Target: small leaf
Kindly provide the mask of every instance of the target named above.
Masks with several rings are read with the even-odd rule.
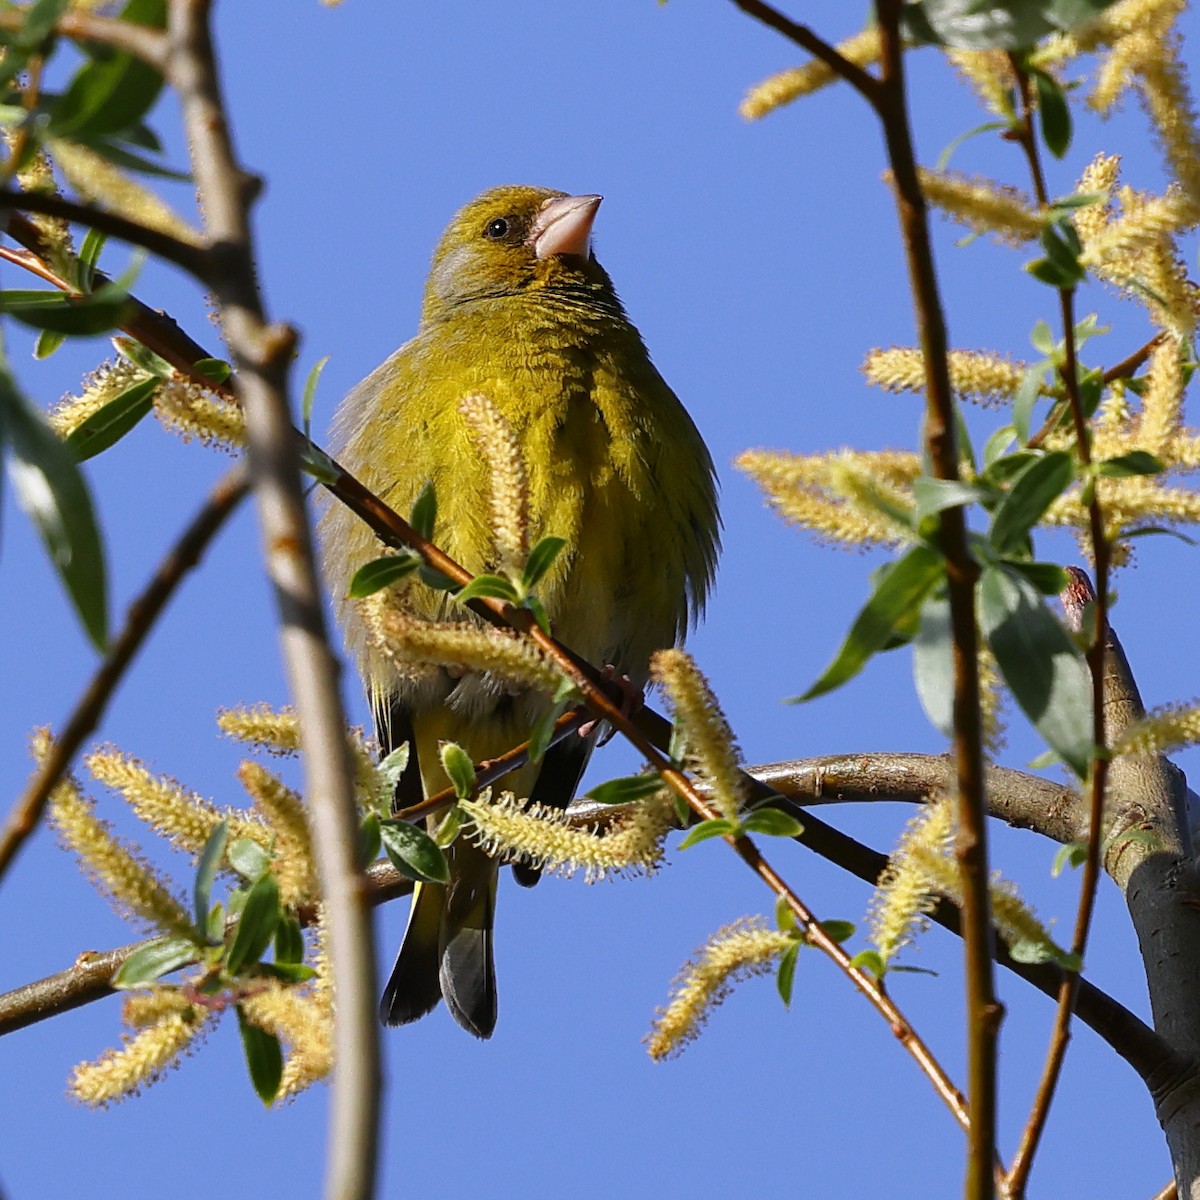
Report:
[[[526,595],[523,605],[532,613],[539,628],[548,636],[552,636],[552,626],[547,611],[539,599],[533,595]]]
[[[555,704],[538,719],[530,733],[528,741],[528,763],[533,764],[541,762],[554,734],[556,723],[567,707],[565,700]]]
[[[515,587],[508,579],[492,574],[481,574],[473,578],[470,583],[457,592],[455,597],[461,604],[479,598],[491,598],[506,601],[513,604],[519,603],[520,598]]]
[[[662,778],[656,773],[645,773],[637,775],[609,780],[594,787],[586,793],[586,798],[601,804],[610,805],[634,802],[654,795],[664,788]]]
[[[795,972],[801,943],[797,941],[785,949],[780,959],[776,976],[776,984],[778,992],[786,1007],[790,1007],[793,990]]]
[[[1080,281],[1079,272],[1065,269],[1046,256],[1024,264],[1024,269],[1037,280],[1057,290],[1070,290]]]
[[[1125,531],[1120,535],[1118,540],[1128,541],[1139,537],[1150,536],[1167,535],[1175,538],[1193,547],[1199,544],[1196,540],[1184,534],[1180,531],[1163,526],[1144,526],[1134,529]]]
[[[725,818],[715,818],[702,821],[695,825],[681,841],[678,848],[682,851],[709,839],[734,834],[737,830],[735,823]]]
[[[1075,479],[1075,468],[1071,456],[1064,451],[1054,451],[1038,457],[1015,478],[1008,493],[995,511],[988,539],[998,556],[1011,553],[1025,546],[1031,529],[1042,517],[1051,504],[1061,496]]]
[[[857,928],[855,923],[846,920],[832,919],[820,922],[821,928],[832,941],[841,944],[850,939],[854,934]]]
[[[0,37],[0,42],[10,44],[16,48],[31,51],[36,49],[53,33],[55,25],[67,9],[71,7],[72,0],[38,0],[25,11],[24,19],[18,31],[14,34],[6,34]]]
[[[10,446],[9,472],[20,504],[37,529],[93,644],[102,650],[107,640],[107,576],[103,547],[86,482],[68,449],[17,391],[9,373],[0,368],[0,433]]]
[[[270,867],[271,858],[268,852],[256,841],[246,838],[240,838],[234,840],[228,847],[226,857],[230,867],[249,883],[253,883],[263,877]]]
[[[232,373],[232,366],[224,360],[210,357],[196,360],[192,365],[193,372],[213,384],[220,385],[228,381]]]
[[[1027,579],[1003,566],[987,566],[983,571],[979,587],[979,623],[1002,673],[1017,702],[1043,738],[1081,778],[1086,777],[1092,756],[1092,714],[1090,674],[1074,641],[1047,607],[1044,599]]]
[[[856,954],[850,961],[849,967],[867,972],[880,980],[887,972],[887,968],[882,957],[875,949],[865,949]]]
[[[924,599],[944,579],[945,569],[941,556],[927,546],[918,544],[889,566],[876,585],[874,592],[856,618],[846,638],[833,661],[821,676],[796,702],[803,702],[837,688],[858,674],[873,655],[883,650],[902,623],[915,615]]]
[[[98,263],[103,249],[107,241],[107,235],[95,229],[88,229],[73,264],[73,281],[80,292],[87,293],[93,291]]]
[[[457,591],[462,585],[437,569],[423,563],[418,569],[418,576],[425,585],[436,590],[451,591]]]
[[[183,966],[196,961],[200,956],[200,949],[192,940],[182,937],[169,937],[156,940],[135,950],[123,963],[112,979],[112,986],[122,989],[144,986]]]
[[[256,964],[272,941],[281,917],[278,886],[273,875],[267,873],[257,880],[246,895],[232,943],[227,952],[225,960],[226,970],[232,975],[238,975],[245,966]]]
[[[260,972],[265,975],[273,977],[289,983],[302,983],[314,978],[317,974],[316,970],[307,964],[275,961],[275,962],[260,964]]]
[[[381,780],[379,811],[383,817],[391,816],[395,791],[400,779],[408,765],[410,754],[409,742],[405,741],[396,747],[382,759],[376,768]]]
[[[381,852],[380,815],[374,811],[366,813],[359,826],[359,851],[358,860],[361,866],[365,867],[374,862]]]
[[[250,1078],[256,1094],[265,1105],[271,1105],[276,1098],[282,1078],[283,1064],[282,1050],[278,1039],[252,1023],[245,1015],[241,1004],[237,1006],[238,1024]]]
[[[994,490],[983,485],[955,480],[943,480],[923,475],[913,480],[913,490],[917,505],[915,513],[918,522],[930,515],[952,507],[967,506],[977,503],[986,503],[994,498]]]
[[[226,920],[225,907],[218,901],[210,910],[205,931],[206,939],[214,946],[221,946],[224,940]]]
[[[156,377],[134,383],[85,419],[65,439],[66,445],[73,451],[77,462],[85,461],[108,449],[134,428],[153,409],[153,398],[161,383]]]
[[[1057,596],[1069,585],[1069,577],[1065,569],[1057,564],[1041,562],[1017,561],[1006,559],[1004,564],[1012,570],[1018,572],[1031,582],[1040,593],[1047,596]]]
[[[461,746],[451,741],[441,741],[439,745],[439,753],[442,765],[459,799],[469,799],[477,785],[475,768],[471,757]]]
[[[1013,424],[1018,442],[1022,445],[1028,444],[1031,434],[1030,426],[1033,408],[1040,396],[1044,383],[1047,364],[1043,363],[1032,367],[1025,373],[1014,397],[1013,406]]]
[[[1058,961],[1063,953],[1051,943],[1039,940],[1027,938],[1021,938],[1009,943],[1007,947],[1010,957],[1016,962],[1034,965],[1049,961]]]
[[[380,822],[380,831],[384,849],[392,863],[405,876],[421,882],[446,883],[450,877],[447,861],[442,851],[433,839],[421,829],[408,822],[389,819]]]
[[[762,808],[749,813],[741,822],[742,832],[777,837],[794,838],[803,833],[803,825],[791,814],[776,808]]]
[[[1079,868],[1086,861],[1088,846],[1086,841],[1074,841],[1061,846],[1055,854],[1051,867],[1051,876],[1057,878],[1067,868]]]
[[[193,889],[195,922],[197,930],[203,933],[207,928],[212,886],[222,861],[228,838],[229,825],[227,820],[222,820],[213,830],[207,840],[199,860]]]
[[[1094,469],[1098,475],[1109,477],[1141,476],[1158,474],[1165,469],[1161,460],[1151,453],[1143,450],[1134,450],[1127,453],[1096,463]]]
[[[126,336],[116,336],[111,340],[114,346],[122,356],[149,375],[162,379],[173,379],[176,373],[172,364],[134,338]]]
[[[53,355],[63,344],[68,339],[66,334],[44,330],[39,333],[35,346],[34,357],[39,361],[47,359]]]
[[[1070,111],[1061,85],[1049,73],[1039,69],[1035,69],[1031,72],[1036,89],[1040,123],[1044,142],[1053,156],[1062,160],[1069,148],[1072,136],[1072,124]]]
[[[302,930],[299,922],[294,916],[286,915],[281,918],[275,933],[275,965],[302,963],[304,955],[304,942]]]
[[[948,738],[953,737],[953,665],[949,602],[945,598],[931,597],[922,605],[920,625],[914,642],[913,659],[914,682],[919,701],[928,719],[939,732]]]
[[[390,586],[420,567],[422,561],[419,555],[412,551],[401,551],[371,561],[357,570],[350,582],[347,594],[350,599],[362,599]]]
[[[523,591],[527,592],[533,589],[543,577],[565,545],[565,539],[549,536],[541,539],[531,550],[524,568],[521,581]]]
[[[310,436],[311,424],[311,419],[315,403],[316,392],[322,372],[330,360],[330,356],[326,355],[319,359],[310,370],[306,378],[302,395],[301,413],[302,417],[302,428],[306,437]]]
[[[436,495],[432,481],[425,484],[411,511],[409,523],[416,533],[427,541],[432,541],[434,528],[436,522],[437,504]]]
[[[456,804],[447,811],[434,833],[433,838],[439,848],[444,849],[451,845],[457,837],[462,825],[463,818],[461,808]]]
[[[6,313],[32,328],[83,337],[99,335],[123,324],[130,311],[130,304],[127,293],[113,284],[107,284],[95,292],[84,296],[68,295],[56,290],[26,289],[11,289],[0,292],[0,312]]]
[[[935,165],[935,171],[944,172],[948,166],[953,153],[963,144],[970,139],[986,133],[1010,129],[1010,121],[989,121],[973,128],[955,137],[942,151]]]
[[[775,911],[776,927],[783,932],[792,932],[797,930],[798,926],[795,914],[792,909],[788,897],[780,896],[776,898]]]

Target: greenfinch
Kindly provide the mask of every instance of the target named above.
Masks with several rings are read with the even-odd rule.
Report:
[[[395,510],[405,514],[428,483],[439,502],[434,540],[473,575],[494,569],[494,537],[488,523],[490,475],[458,406],[467,394],[483,393],[510,424],[526,461],[530,542],[553,535],[567,543],[537,588],[556,637],[593,664],[610,665],[639,688],[646,683],[651,653],[676,644],[703,605],[720,545],[713,463],[697,428],[655,367],[591,246],[591,230],[602,197],[507,185],[486,192],[457,212],[434,252],[417,334],[347,395],[335,420],[334,451],[340,462]],[[451,739],[479,762],[522,742],[552,701],[481,674],[440,670],[407,677],[371,648],[353,603],[342,598],[338,613],[372,701],[383,748],[409,742],[409,762],[396,788],[399,808],[447,786],[438,743]],[[449,847],[450,883],[417,885],[403,943],[379,1008],[387,1026],[413,1022],[444,1000],[458,1024],[482,1039],[492,1035],[497,1013],[492,932],[499,864],[461,836]],[[498,786],[540,804],[565,806],[575,792],[595,734],[560,741],[539,763],[509,774]],[[346,509],[334,504],[321,520],[326,569],[335,595],[344,597],[353,571],[381,553],[373,534]],[[443,593],[417,584],[408,599],[420,618],[462,620],[465,612]],[[514,864],[519,883],[536,882],[536,870]]]

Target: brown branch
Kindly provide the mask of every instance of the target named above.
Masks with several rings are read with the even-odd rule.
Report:
[[[880,95],[879,81],[861,67],[843,56],[834,46],[818,36],[808,27],[795,22],[770,5],[759,0],[732,0],[736,7],[782,35],[828,66],[834,73],[852,86],[874,107],[878,106]]]
[[[0,188],[0,212],[11,210],[39,213],[96,229],[133,245],[139,246],[189,272],[203,283],[212,284],[213,265],[208,252],[202,247],[92,204],[75,202],[54,193],[4,189]]]
[[[214,268],[211,281],[235,368],[236,385],[246,424],[248,457],[258,503],[266,567],[275,589],[281,624],[281,646],[302,731],[306,791],[329,936],[333,988],[338,998],[334,1027],[334,1066],[325,1193],[340,1200],[365,1200],[374,1195],[377,1174],[381,1087],[373,927],[358,858],[358,822],[339,686],[339,667],[328,640],[299,465],[299,450],[288,407],[288,378],[295,342],[293,330],[267,323],[258,287],[249,209],[258,189],[237,160],[225,114],[209,20],[212,0],[170,0],[168,7],[168,77],[178,94]]]
[[[108,45],[133,55],[161,73],[165,72],[167,55],[167,38],[161,31],[120,19],[99,17],[89,13],[77,11],[64,13],[55,24],[55,32],[70,39]],[[22,11],[0,12],[0,29],[12,33],[20,32],[26,15]]]
[[[21,798],[16,802],[0,835],[0,878],[4,875],[41,816],[49,796],[87,736],[97,727],[117,686],[187,572],[192,569],[249,489],[245,468],[239,465],[227,473],[177,540],[139,596],[130,604],[124,625],[83,694]]]

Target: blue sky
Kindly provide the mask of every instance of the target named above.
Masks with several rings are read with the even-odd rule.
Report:
[[[718,690],[750,762],[847,751],[944,749],[914,701],[906,652],[880,660],[844,691],[802,708],[783,705],[823,668],[865,592],[876,557],[827,549],[781,525],[730,462],[742,448],[910,447],[919,422],[918,401],[868,389],[858,368],[869,347],[912,344],[912,319],[878,134],[864,105],[838,88],[749,126],[735,112],[746,86],[800,59],[791,47],[726,4],[613,0],[603,5],[446,3],[399,8],[353,0],[336,10],[297,0],[285,5],[219,5],[220,46],[239,152],[268,185],[255,219],[270,312],[302,332],[297,378],[328,353],[315,424],[323,428],[341,394],[414,331],[429,252],[453,210],[489,185],[523,182],[603,195],[595,246],[660,368],[707,437],[722,480],[726,547],[707,619],[689,643]],[[961,1133],[879,1019],[818,953],[802,955],[790,1012],[767,979],[748,983],[716,1013],[704,1038],[673,1063],[653,1065],[640,1041],[678,966],[720,924],[771,908],[771,898],[719,843],[678,854],[656,878],[593,886],[550,879],[530,893],[504,882],[498,910],[499,1030],[488,1044],[467,1038],[444,1012],[385,1036],[387,1085],[382,1196],[658,1196],[859,1197],[885,1186],[899,1200],[956,1194],[961,1176]],[[0,1181],[9,1197],[110,1194],[319,1196],[328,1097],[320,1086],[283,1111],[265,1113],[245,1080],[233,1021],[143,1099],[94,1114],[64,1098],[69,1068],[117,1041],[118,1002],[109,1000],[0,1040],[0,1075],[8,1086]],[[184,590],[118,696],[100,734],[220,802],[236,802],[237,751],[218,738],[211,718],[219,705],[286,700],[252,512],[245,511]],[[1075,1038],[1030,1195],[1152,1195],[1170,1170],[1150,1102],[1133,1073],[1084,1028]],[[94,664],[26,523],[5,495],[0,552],[6,622],[0,656],[8,700],[0,708],[0,796],[15,796],[28,774],[23,744],[32,725],[62,722]],[[88,466],[110,543],[115,609],[121,611],[226,463],[149,425]],[[65,967],[80,951],[117,945],[137,935],[109,911],[42,830],[0,888],[5,988]],[[1152,538],[1120,580],[1116,621],[1148,703],[1195,696],[1196,625],[1187,597],[1200,574],[1195,550]],[[957,230],[935,223],[954,345],[1026,353],[1034,320],[1052,314],[1051,295],[1021,271],[1022,254],[981,241],[957,247]],[[897,976],[893,993],[959,1082],[964,1078],[958,942],[935,931],[914,958],[940,976]],[[1040,1068],[1052,1007],[1018,980],[1003,977],[1002,1151],[1012,1153]],[[986,118],[934,54],[911,58],[922,161]],[[1121,150],[1130,182],[1161,190],[1162,170],[1134,106],[1108,125],[1084,120],[1068,162],[1051,166],[1051,192],[1064,192],[1098,148]],[[1103,889],[1088,975],[1143,1015],[1147,1006],[1134,939],[1112,887]],[[1050,879],[1052,844],[998,829],[995,857],[1045,915],[1072,924],[1077,879]],[[869,891],[798,846],[779,845],[771,857],[819,916],[861,919]],[[147,268],[137,292],[216,348],[203,299],[174,271]],[[35,365],[14,337],[21,380],[42,405],[54,402],[108,347]],[[1098,360],[1112,363],[1146,340],[1143,314],[1093,286],[1079,302],[1115,324]],[[882,850],[891,846],[908,813],[892,805],[821,814]],[[980,137],[957,152],[954,165],[1024,184],[1017,150]],[[842,4],[808,4],[804,16],[829,37],[854,30]],[[389,960],[404,924],[403,902],[379,914],[381,958]],[[595,758],[592,779],[631,770],[637,760],[615,744]],[[1039,750],[1015,720],[1006,764],[1024,766]],[[156,115],[176,164],[184,161],[170,101]],[[101,809],[124,832],[137,832],[107,795]],[[1075,561],[1071,542],[1047,540],[1045,550]],[[358,721],[367,715],[354,680],[347,698]],[[185,882],[189,865],[156,853]],[[3,286],[28,286],[5,266]]]

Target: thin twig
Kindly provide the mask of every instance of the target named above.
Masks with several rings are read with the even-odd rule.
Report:
[[[63,13],[55,23],[55,32],[70,39],[108,45],[133,55],[162,73],[166,68],[167,50],[166,36],[161,31],[123,19],[101,17],[81,11]],[[9,32],[20,32],[26,15],[23,11],[0,12],[0,29]]]
[[[373,929],[358,857],[357,816],[336,661],[329,644],[299,466],[298,446],[288,410],[287,387],[295,340],[292,330],[267,324],[258,287],[248,209],[258,189],[237,160],[225,114],[209,21],[212,0],[171,0],[168,9],[168,76],[180,99],[196,184],[215,267],[213,281],[246,424],[249,461],[259,508],[267,570],[275,588],[281,623],[281,645],[302,730],[306,787],[322,894],[325,901],[336,1006],[332,1099],[325,1189],[336,1200],[368,1200],[374,1193],[377,1174],[382,1081],[379,1059]]]
[[[28,836],[37,825],[50,794],[87,736],[97,727],[117,686],[187,572],[196,565],[203,553],[248,491],[247,473],[240,464],[225,475],[157,568],[148,584],[128,608],[124,627],[109,648],[104,659],[20,799],[15,804],[0,835],[0,878],[5,874]]]
[[[1065,971],[1043,1071],[1007,1179],[1011,1196],[1022,1198],[1061,1074],[1070,1037],[1070,1026],[1079,976]],[[1111,555],[1096,486],[1092,487],[1088,504],[1089,532],[1096,576],[1091,642],[1086,657],[1091,677],[1092,739],[1094,747],[1103,748],[1106,743],[1104,684],[1108,622],[1108,580]],[[1102,866],[1102,824],[1109,757],[1102,751],[1092,757],[1089,781],[1089,818],[1086,853],[1080,880],[1080,895],[1070,951],[1083,962]],[[1073,425],[1078,456],[1085,476],[1092,462],[1090,431],[1079,388],[1074,308],[1074,286],[1058,289],[1064,349],[1060,373]],[[1024,151],[1039,204],[1046,207],[1048,195],[1033,124],[1033,102],[1029,77],[1014,57],[1011,62],[1020,82],[1021,118],[1011,135]]]

